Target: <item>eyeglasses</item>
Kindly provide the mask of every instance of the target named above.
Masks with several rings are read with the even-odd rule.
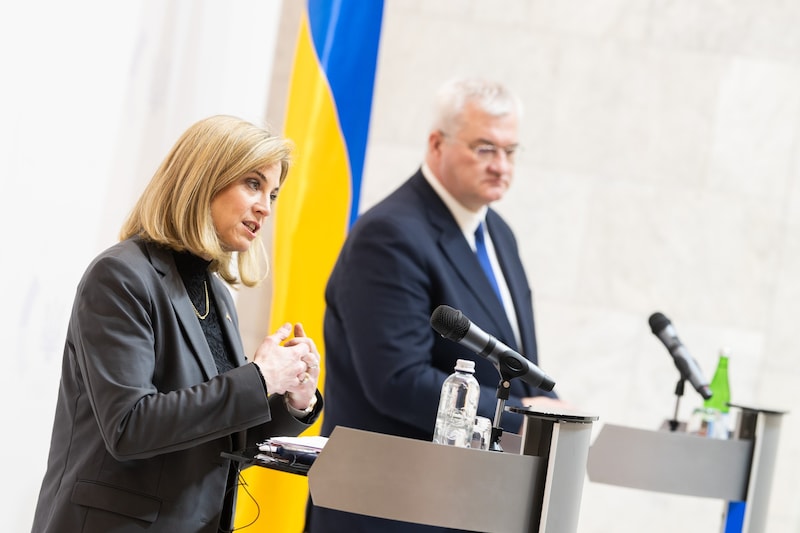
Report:
[[[516,155],[522,148],[517,144],[510,145],[501,147],[489,142],[482,141],[470,143],[449,135],[444,132],[440,132],[443,137],[451,139],[464,145],[482,162],[492,162],[499,156],[500,152],[504,153],[507,160],[513,164]]]

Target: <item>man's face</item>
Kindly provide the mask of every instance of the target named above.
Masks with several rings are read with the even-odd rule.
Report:
[[[496,117],[490,115],[471,104],[467,104],[463,114],[462,126],[457,131],[432,133],[429,138],[428,164],[445,188],[463,205],[474,212],[484,206],[501,199],[510,186],[513,177],[514,161],[514,153],[518,145],[518,118],[512,114]]]

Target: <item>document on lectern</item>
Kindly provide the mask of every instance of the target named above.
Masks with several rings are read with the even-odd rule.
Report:
[[[307,471],[317,458],[327,442],[327,437],[315,436],[307,437],[273,437],[259,444],[259,452],[255,457],[256,461],[270,465],[280,464]]]
[[[318,436],[302,436],[300,437],[274,437],[267,440],[261,445],[273,445],[282,446],[289,449],[300,450],[310,452],[321,452],[328,440],[328,437]]]

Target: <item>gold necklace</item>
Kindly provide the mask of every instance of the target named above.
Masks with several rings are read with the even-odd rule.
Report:
[[[203,282],[205,294],[205,313],[201,315],[190,299],[190,302],[195,313],[197,317],[201,320],[205,320],[208,315],[210,311],[209,300],[209,294],[207,286],[207,282],[204,280]]]

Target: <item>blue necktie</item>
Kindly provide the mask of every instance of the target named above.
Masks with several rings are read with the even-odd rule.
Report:
[[[484,271],[498,298],[502,303],[502,299],[497,281],[494,274],[485,244],[483,224],[481,222],[478,226],[475,232],[476,253],[480,264]]]

